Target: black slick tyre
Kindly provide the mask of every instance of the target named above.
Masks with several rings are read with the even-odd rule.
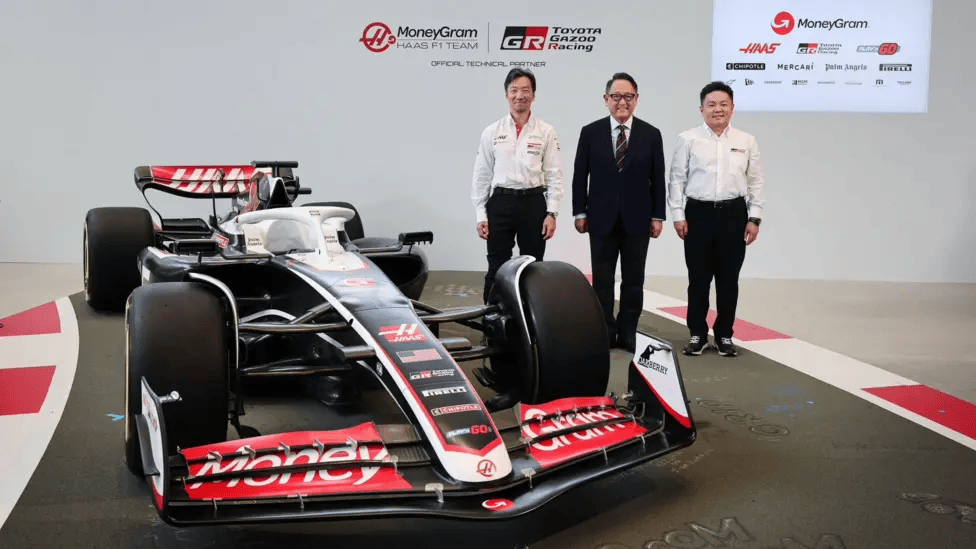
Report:
[[[84,243],[83,254],[84,284],[86,301],[95,310],[115,312],[123,311],[128,296],[142,281],[137,265],[137,256],[144,248],[154,245],[155,239],[152,219],[148,211],[142,208],[124,207],[106,207],[91,209],[86,216],[83,233]]]
[[[187,282],[167,282],[140,286],[133,291],[127,302],[125,318],[125,459],[127,467],[135,474],[143,473],[135,415],[141,413],[141,378],[145,378],[156,395],[165,396],[176,390],[182,400],[162,405],[168,440],[167,455],[175,454],[178,449],[226,441],[228,425],[228,339],[223,305],[217,295],[202,284]]]

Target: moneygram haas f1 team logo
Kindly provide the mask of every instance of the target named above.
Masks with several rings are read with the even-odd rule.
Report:
[[[360,40],[369,51],[376,53],[380,53],[385,51],[391,46],[396,43],[396,37],[388,26],[381,22],[373,22],[366,26]]]
[[[776,14],[771,23],[771,27],[774,32],[779,35],[788,35],[795,27],[795,19],[789,12],[783,11]]]

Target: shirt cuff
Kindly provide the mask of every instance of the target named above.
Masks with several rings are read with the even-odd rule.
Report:
[[[476,213],[477,223],[479,223],[487,221],[487,215],[486,210],[482,209],[478,209]]]
[[[748,210],[748,217],[762,218],[762,207],[755,206],[751,206]]]
[[[684,210],[679,208],[680,209],[672,209],[672,216],[673,222],[677,223],[678,222],[685,221]]]
[[[576,219],[587,219],[587,214],[585,213],[580,213],[582,214],[578,214],[573,218]]]

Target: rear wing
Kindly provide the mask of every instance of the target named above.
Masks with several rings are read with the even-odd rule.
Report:
[[[134,178],[138,189],[144,194],[147,189],[155,189],[186,198],[232,198],[249,191],[255,174],[261,173],[286,179],[295,179],[291,169],[299,167],[297,161],[255,161],[248,165],[139,166],[135,169]]]

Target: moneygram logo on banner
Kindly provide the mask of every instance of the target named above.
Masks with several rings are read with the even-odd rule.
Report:
[[[789,12],[783,11],[775,15],[770,25],[773,31],[778,35],[785,36],[794,30],[794,28],[815,29],[822,29],[830,31],[838,29],[864,29],[869,28],[868,22],[863,20],[847,20],[840,18],[833,20],[814,20],[805,18],[797,19]]]
[[[500,47],[501,50],[574,50],[591,52],[598,35],[602,34],[602,28],[584,28],[533,26],[507,26],[504,31]]]
[[[398,49],[417,50],[477,50],[479,45],[478,39],[479,33],[477,29],[471,28],[458,28],[446,26],[428,28],[408,26],[398,26],[395,34],[389,26],[382,22],[373,22],[366,26],[359,41],[370,51],[374,53],[382,53],[394,46]]]

